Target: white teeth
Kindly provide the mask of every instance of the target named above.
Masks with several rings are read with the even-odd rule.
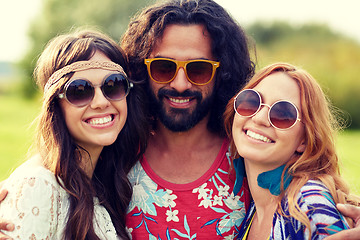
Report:
[[[169,97],[170,101],[177,103],[186,103],[190,101],[190,99],[180,99],[170,98]]]
[[[109,116],[102,118],[94,118],[90,119],[88,123],[92,125],[100,125],[105,124],[112,121],[112,118],[109,114]]]
[[[268,138],[259,134],[256,133],[249,130],[247,130],[246,133],[246,135],[257,140],[263,141],[264,142],[271,143],[272,141]]]

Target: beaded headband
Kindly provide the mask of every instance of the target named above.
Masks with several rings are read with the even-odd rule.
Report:
[[[120,72],[126,76],[127,76],[122,67],[114,62],[108,61],[98,62],[100,61],[78,61],[64,67],[56,71],[51,75],[44,88],[44,93],[46,93],[49,89],[52,86],[56,83],[63,77],[68,74],[72,72],[76,72],[91,69],[97,69],[112,70]]]

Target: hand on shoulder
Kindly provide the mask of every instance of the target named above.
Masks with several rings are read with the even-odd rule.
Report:
[[[11,223],[3,219],[0,219],[0,240],[5,239],[9,239],[8,236],[1,232],[1,230],[12,231],[14,230],[14,224]],[[0,204],[5,199],[7,195],[7,191],[6,189],[2,189],[0,193]],[[0,185],[0,189],[4,183],[5,182],[1,182]]]
[[[354,228],[347,230],[342,231],[338,233],[325,238],[324,240],[336,240],[340,239],[355,240],[360,240],[360,207],[347,204],[337,204],[338,209],[344,216],[352,218],[354,222]]]

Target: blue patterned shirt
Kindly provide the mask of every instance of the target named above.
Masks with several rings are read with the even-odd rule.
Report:
[[[306,214],[310,222],[311,240],[316,240],[321,239],[345,229],[349,229],[349,227],[343,216],[338,211],[334,201],[327,187],[322,182],[313,180],[309,180],[300,190],[297,200],[301,210]],[[299,221],[293,217],[290,216],[287,199],[285,196],[280,204],[285,214],[283,216],[277,212],[275,212],[273,219],[271,234],[269,239],[281,240],[280,239],[288,240],[292,239],[297,240],[301,239],[308,240],[309,234],[309,229]],[[251,220],[256,210],[254,202],[252,201],[248,212],[245,218],[245,223],[242,229],[244,233]],[[241,240],[241,233],[240,235],[239,234]]]

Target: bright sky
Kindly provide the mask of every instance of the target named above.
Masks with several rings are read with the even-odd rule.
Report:
[[[339,32],[356,39],[360,42],[360,0],[354,0],[283,0],[214,0],[230,11],[232,16],[236,18],[239,23],[244,26],[258,20],[284,20],[291,23],[298,24],[308,22],[327,23],[334,31]],[[20,59],[29,46],[27,35],[27,30],[31,21],[41,10],[41,6],[42,0],[14,0],[8,1],[2,0],[0,4],[0,29],[1,33],[0,44],[0,61],[15,61]]]

